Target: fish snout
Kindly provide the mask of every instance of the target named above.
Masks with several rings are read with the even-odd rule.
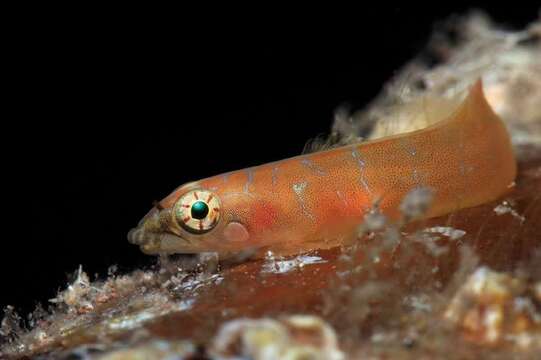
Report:
[[[128,233],[127,237],[129,242],[132,244],[140,246],[144,244],[145,242],[145,238],[144,229],[143,229],[139,227],[135,227],[137,228],[132,228]]]
[[[128,241],[132,244],[140,246],[141,250],[146,253],[153,252],[152,249],[156,247],[156,236],[159,232],[155,231],[160,228],[160,210],[154,206],[139,222],[137,226],[129,231],[127,235]]]
[[[189,253],[194,252],[189,241],[177,234],[171,224],[171,209],[161,209],[154,207],[141,219],[137,226],[129,231],[127,237],[129,242],[140,247],[141,251],[147,254],[174,253]]]

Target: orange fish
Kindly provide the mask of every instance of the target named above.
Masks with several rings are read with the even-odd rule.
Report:
[[[440,216],[462,208],[478,205],[498,198],[512,186],[516,175],[516,163],[508,134],[501,120],[493,111],[484,97],[480,80],[470,90],[468,95],[451,115],[423,129],[291,158],[224,174],[189,183],[179,187],[154,207],[128,235],[130,242],[139,245],[144,253],[153,254],[216,252],[229,255],[249,248],[285,254],[339,245],[346,241],[362,221],[364,216],[376,202],[382,213],[395,220],[400,216],[399,205],[406,194],[417,187],[427,187],[433,191],[433,202],[423,218]]]

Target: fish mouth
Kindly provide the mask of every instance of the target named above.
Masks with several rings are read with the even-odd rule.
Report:
[[[148,254],[161,254],[190,252],[187,246],[189,242],[180,236],[169,231],[168,221],[170,218],[170,209],[159,209],[154,206],[140,221],[137,226],[129,231],[127,236],[129,243],[139,246],[142,252]]]

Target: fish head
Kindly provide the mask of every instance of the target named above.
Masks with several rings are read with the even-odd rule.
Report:
[[[193,182],[181,186],[154,206],[128,234],[128,241],[139,246],[144,253],[149,254],[193,253],[208,252],[228,253],[261,246],[261,235],[268,227],[262,226],[261,218],[264,225],[269,222],[269,216],[273,213],[262,199],[256,194],[240,191],[233,185],[217,187],[216,184],[221,180],[217,177],[207,179],[201,182]]]

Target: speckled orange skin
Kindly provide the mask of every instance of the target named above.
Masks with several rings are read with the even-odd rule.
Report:
[[[383,213],[395,219],[399,216],[398,206],[405,195],[417,186],[431,187],[434,192],[434,202],[425,217],[432,217],[445,214],[461,208],[474,206],[498,198],[512,185],[516,172],[516,165],[509,137],[503,124],[487,103],[482,92],[482,85],[479,80],[471,89],[469,95],[454,113],[446,119],[424,129],[358,144],[305,155],[212,177],[182,186],[159,203],[164,209],[171,208],[179,197],[191,189],[198,188],[210,190],[220,198],[222,205],[220,222],[211,232],[200,235],[191,234],[181,229],[172,229],[180,240],[154,241],[140,245],[147,253],[172,252],[186,253],[208,251],[227,253],[249,248],[267,249],[279,253],[292,253],[303,250],[330,247],[341,243],[347,239],[361,222],[364,214],[378,199]],[[249,233],[249,239],[244,241],[225,241],[222,230],[231,220],[243,224]]]

